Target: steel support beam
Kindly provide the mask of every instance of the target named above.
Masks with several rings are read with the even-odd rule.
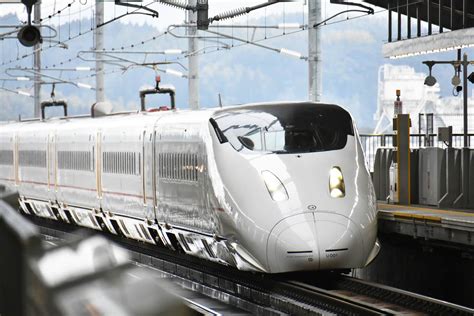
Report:
[[[407,38],[410,39],[411,37],[411,20],[410,5],[410,0],[408,0],[406,1],[407,23]]]
[[[392,7],[390,5],[390,0],[388,3],[388,36],[388,41],[389,43],[392,42]]]
[[[96,102],[105,102],[104,77],[104,63],[102,59],[102,54],[95,54],[96,60]],[[104,24],[104,4],[103,0],[96,0],[95,8],[95,12],[96,26]],[[95,42],[95,51],[102,51],[104,47],[104,38],[103,27],[99,27],[94,30]]]
[[[427,12],[428,30],[428,35],[432,35],[432,16],[431,12],[432,6],[432,0],[427,0]]]
[[[402,16],[400,4],[400,0],[397,0],[397,39],[399,42],[402,38]]]
[[[308,61],[309,69],[309,101],[319,102],[321,100],[322,92],[322,68],[320,27],[310,27],[321,22],[321,0],[314,0],[312,1],[308,1],[308,17],[310,28],[309,26],[308,39],[309,51],[308,55],[309,57]]]
[[[421,37],[421,24],[420,9],[420,5],[417,5],[416,9],[417,25],[417,37]]]
[[[34,80],[35,80],[34,85],[34,117],[39,119],[41,111],[41,47],[42,43],[38,43],[38,44],[34,46],[34,63],[33,67],[35,71]],[[40,23],[41,15],[41,1],[39,0],[34,6],[34,20],[38,24]]]
[[[469,63],[467,54],[464,54],[463,59],[463,110],[464,136],[464,147],[462,150],[462,192],[463,198],[462,202],[463,207],[467,207],[469,204],[469,180],[470,170],[469,172],[470,164],[469,162],[470,158],[470,154],[468,132],[468,69]]]
[[[186,24],[193,25],[187,28],[187,35],[189,36],[188,43],[188,51],[190,55],[188,59],[188,88],[189,94],[188,98],[189,102],[189,109],[200,109],[199,69],[199,55],[193,52],[199,51],[199,44],[198,40],[195,36],[197,35],[197,12],[189,10],[187,12]],[[188,5],[193,6],[197,6],[197,0],[188,0]]]

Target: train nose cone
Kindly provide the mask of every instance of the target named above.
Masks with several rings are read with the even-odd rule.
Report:
[[[346,217],[333,213],[305,213],[288,217],[277,224],[271,231],[267,246],[267,256],[269,268],[272,273],[307,270],[340,269],[353,268],[363,266],[364,262],[364,246],[355,225]]]
[[[278,223],[272,230],[270,234],[267,246],[267,257],[270,270],[273,273],[301,270],[315,270],[319,269],[319,254],[317,234],[313,213],[295,215],[287,218]]]
[[[361,231],[352,221],[345,217],[337,214],[319,213],[314,213],[316,225],[316,229],[318,233],[318,242],[320,249],[319,257],[320,269],[343,269],[361,267],[365,264],[364,258],[365,250],[361,236]]]

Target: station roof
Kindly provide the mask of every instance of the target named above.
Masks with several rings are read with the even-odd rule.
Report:
[[[431,23],[432,25],[432,34],[422,34],[419,38],[417,32],[412,32],[411,38],[399,40],[389,40],[383,47],[383,56],[389,58],[397,58],[457,49],[474,46],[474,1],[470,0],[365,0],[362,1],[385,9],[392,8],[394,14],[392,17],[393,25],[398,23],[396,15],[397,9],[396,5],[399,3],[399,12],[405,17],[408,13],[412,18],[412,28],[416,26],[417,12],[421,21]],[[401,34],[407,34],[407,26],[405,21],[399,25]],[[437,27],[442,26],[442,31]]]
[[[441,27],[452,30],[457,30],[472,27],[474,27],[474,1],[465,1],[466,5],[465,12],[466,10],[466,25],[463,25],[463,18],[464,14],[463,5],[463,0],[455,0],[451,1],[441,0],[431,0],[431,10],[429,19],[431,23],[439,26],[440,24],[439,3],[442,2],[441,19]],[[416,18],[416,9],[419,8],[420,18],[423,21],[428,22],[428,1],[424,0],[400,0],[400,10],[403,15],[407,15],[407,7],[406,2],[408,5],[410,16]],[[387,9],[389,2],[393,9],[396,5],[397,1],[391,0],[364,0],[366,3]],[[451,2],[453,6],[453,11],[451,7]],[[453,17],[451,20],[451,10]]]

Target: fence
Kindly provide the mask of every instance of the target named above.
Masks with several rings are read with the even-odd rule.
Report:
[[[393,140],[394,134],[375,135],[367,134],[360,134],[363,151],[364,149],[366,163],[370,171],[373,173],[375,156],[378,148],[385,147],[393,147]],[[426,147],[432,147],[447,148],[447,145],[443,142],[438,140],[438,134],[429,134],[428,136],[425,134],[410,134],[410,148],[415,149]],[[453,134],[452,147],[457,148],[462,148],[464,145],[464,138],[463,134]],[[468,134],[468,142],[470,148],[474,148],[474,134]]]

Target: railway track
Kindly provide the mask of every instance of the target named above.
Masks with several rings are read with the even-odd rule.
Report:
[[[397,314],[413,314],[446,315],[474,315],[474,310],[454,304],[414,293],[391,287],[347,276],[342,275],[333,278],[327,279],[325,284],[319,280],[316,284],[321,287],[343,296],[349,296],[356,300],[379,306],[383,309],[395,312]]]
[[[307,273],[276,275],[257,274],[245,272],[154,246],[114,236],[106,236],[130,251],[133,261],[152,267],[169,274],[181,285],[255,314],[276,315],[288,314],[307,315],[393,315],[397,314],[414,315],[474,315],[474,310],[390,287],[376,284],[334,273]],[[41,229],[43,234],[63,239],[73,232],[73,228],[50,221],[37,218],[31,218]]]

